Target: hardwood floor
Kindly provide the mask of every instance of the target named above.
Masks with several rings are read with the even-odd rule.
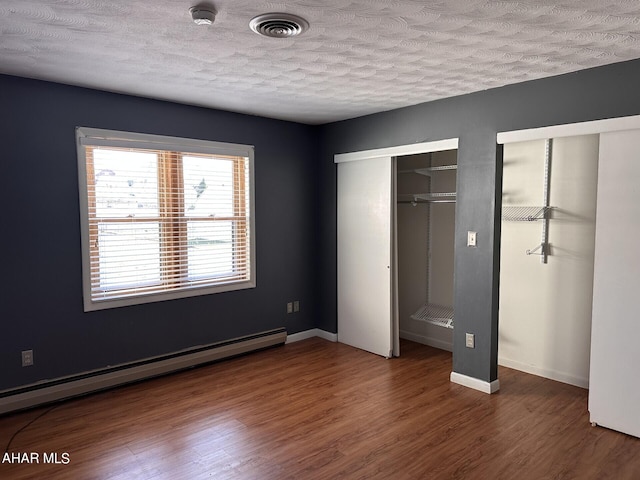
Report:
[[[344,345],[314,338],[145,382],[61,403],[15,435],[8,454],[38,453],[39,463],[1,463],[1,479],[242,479],[422,479],[459,478],[482,479],[640,479],[640,439],[588,424],[587,391],[505,368],[500,369],[501,392],[491,396],[450,383],[451,354],[410,342],[403,342],[401,358],[387,360]],[[3,450],[16,431],[51,407],[46,407],[0,417],[0,445]],[[61,463],[68,453],[68,464],[43,463],[45,453],[57,453]]]

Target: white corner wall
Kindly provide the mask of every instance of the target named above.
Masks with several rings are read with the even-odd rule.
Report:
[[[499,331],[499,364],[512,368],[582,387],[588,388],[593,280],[593,266],[599,135],[555,138],[553,145],[550,190],[550,203],[554,208],[549,225],[550,255],[546,264],[541,263],[539,255],[525,255],[526,250],[535,248],[541,242],[542,222],[502,222]],[[542,205],[545,147],[544,139],[504,145],[503,205]]]
[[[398,204],[397,210],[398,288],[398,298],[400,338],[404,338],[426,344],[430,343],[427,324],[413,320],[409,317],[426,301],[428,261],[427,253],[429,210],[427,203],[420,203],[415,206],[408,204]],[[429,181],[427,177],[421,175],[407,174],[398,174],[397,179],[397,194],[427,192],[429,185]],[[430,154],[398,158],[397,165],[398,170],[408,170],[416,168],[422,168],[430,166]]]

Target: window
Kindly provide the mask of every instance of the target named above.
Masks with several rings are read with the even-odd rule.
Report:
[[[253,147],[188,139],[102,130],[79,127],[77,133],[82,234],[84,306],[86,311],[255,287],[255,271],[253,205]]]

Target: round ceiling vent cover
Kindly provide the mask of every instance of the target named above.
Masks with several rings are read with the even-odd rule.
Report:
[[[286,38],[296,36],[301,34],[309,28],[308,22],[302,18],[295,15],[283,13],[271,13],[257,16],[252,19],[249,25],[252,30],[256,33],[263,36],[275,38]]]

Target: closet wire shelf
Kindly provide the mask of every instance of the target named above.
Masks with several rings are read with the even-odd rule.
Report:
[[[456,192],[440,192],[436,193],[427,193],[405,194],[398,194],[399,203],[412,203],[412,204],[424,202],[431,203],[455,203],[456,199]]]
[[[445,171],[450,170],[457,170],[457,164],[453,164],[451,165],[447,165],[428,167],[414,169],[404,170],[399,170],[398,173],[401,174],[418,174],[426,176],[431,176],[432,171],[433,172]]]
[[[418,309],[415,313],[411,315],[412,319],[451,329],[454,329],[453,320],[453,316],[454,312],[452,307],[426,303]]]
[[[541,206],[503,206],[502,211],[502,220],[507,221],[527,221],[529,222],[546,219],[553,207]]]

